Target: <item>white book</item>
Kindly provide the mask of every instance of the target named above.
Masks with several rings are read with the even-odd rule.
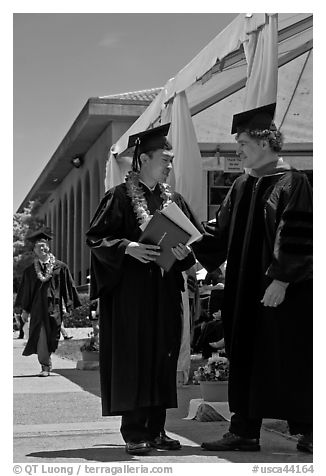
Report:
[[[187,243],[189,245],[194,242],[199,240],[203,236],[200,232],[191,222],[188,218],[178,206],[175,202],[172,202],[160,211],[171,220],[175,222],[175,223],[191,235]]]

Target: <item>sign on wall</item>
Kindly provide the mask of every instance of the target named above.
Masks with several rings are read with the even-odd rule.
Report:
[[[240,173],[244,171],[243,162],[240,158],[236,157],[225,157],[224,160],[224,172],[232,173]]]

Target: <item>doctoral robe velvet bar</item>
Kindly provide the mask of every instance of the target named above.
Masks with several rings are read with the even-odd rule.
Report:
[[[117,415],[136,408],[159,406],[167,408],[177,406],[176,383],[176,369],[180,346],[182,319],[182,307],[181,292],[184,288],[182,271],[193,265],[195,261],[191,253],[186,259],[175,263],[169,272],[163,272],[154,262],[145,264],[124,253],[129,241],[139,241],[141,232],[131,200],[127,193],[125,184],[121,184],[108,191],[100,204],[87,233],[87,243],[91,249],[91,299],[99,298],[100,306],[100,372],[102,404],[103,415]],[[142,184],[150,213],[161,208],[162,200],[159,185],[152,192]],[[172,198],[194,224],[200,228],[187,204],[179,194],[175,193]]]

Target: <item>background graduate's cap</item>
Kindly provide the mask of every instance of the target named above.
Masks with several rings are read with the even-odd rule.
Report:
[[[168,123],[163,125],[129,136],[128,148],[135,147],[132,164],[132,169],[135,171],[139,170],[139,157],[141,153],[145,153],[151,150],[164,149],[169,144],[166,138],[170,127],[170,123]]]
[[[48,242],[49,241],[52,239],[50,232],[43,230],[39,230],[37,231],[32,233],[26,236],[26,239],[34,244],[37,242],[42,241]]]
[[[273,120],[276,107],[276,102],[271,104],[267,105],[250,110],[242,112],[233,116],[233,121],[232,125],[231,134],[234,134],[241,130],[268,130],[272,128],[276,130]]]

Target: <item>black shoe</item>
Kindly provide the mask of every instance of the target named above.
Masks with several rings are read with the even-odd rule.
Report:
[[[313,436],[312,432],[309,432],[309,433],[302,435],[299,439],[297,445],[297,450],[300,451],[310,453],[312,454],[313,452]]]
[[[260,451],[259,438],[247,438],[241,437],[230,432],[225,433],[222,438],[222,439],[214,441],[208,442],[203,442],[201,446],[204,449],[210,451],[237,451],[235,450],[244,451]]]
[[[181,449],[181,445],[179,441],[171,438],[167,436],[165,432],[160,432],[159,436],[150,441],[150,444],[153,448],[165,450],[176,450]]]
[[[143,442],[127,442],[125,446],[125,450],[128,454],[135,455],[143,455],[147,454],[152,450],[151,445],[147,442],[141,441]]]
[[[69,340],[73,338],[73,336],[64,336],[64,340]]]
[[[41,374],[40,372],[39,376],[49,376],[52,369],[52,364],[51,362],[48,366],[46,365],[41,365]],[[41,375],[43,373],[44,371],[44,375]],[[46,373],[49,375],[45,375]]]

